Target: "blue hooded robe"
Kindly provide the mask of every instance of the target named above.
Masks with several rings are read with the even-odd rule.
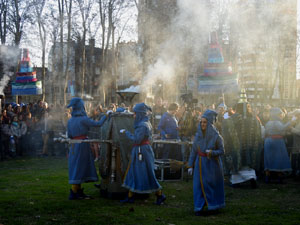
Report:
[[[90,148],[90,143],[77,143],[71,145],[69,151],[68,165],[69,167],[69,184],[80,184],[86,182],[91,182],[98,181],[97,173],[95,167],[91,149]],[[69,119],[67,127],[68,137],[72,139],[86,139],[88,132],[90,127],[102,126],[106,119],[106,116],[103,116],[100,121],[95,121],[87,117],[84,106],[84,103],[82,99],[77,97],[72,99],[70,103],[67,107],[72,107],[73,110],[71,114],[72,118]]]
[[[175,116],[174,116],[167,112],[165,112],[162,116],[162,117],[158,125],[158,131],[159,129],[163,140],[170,139],[177,139],[179,138],[178,129],[178,122]],[[168,138],[166,138],[166,134],[170,135],[170,137]]]
[[[158,125],[158,130],[159,130],[161,134],[162,140],[173,139],[179,139],[178,126],[178,122],[175,116],[170,114],[169,112],[165,112],[162,116],[162,117]],[[182,160],[182,158],[180,150],[176,144],[164,144],[163,149],[162,155],[162,159],[167,159],[171,158],[173,159]],[[166,135],[170,135],[167,139]]]
[[[223,139],[220,135],[216,128],[212,125],[217,113],[211,110],[207,110],[202,117],[207,119],[207,126],[205,134],[202,133],[201,125],[199,125],[192,148],[192,151],[189,158],[188,165],[190,167],[194,167],[193,184],[194,207],[194,211],[201,211],[206,204],[209,210],[215,210],[221,208],[225,206],[224,183],[223,168],[222,164],[221,157],[224,153]],[[211,154],[211,158],[204,156],[200,156],[199,153],[206,156],[206,150],[212,150]]]
[[[266,123],[265,129],[266,137],[264,144],[264,170],[271,171],[279,172],[290,171],[292,170],[290,161],[283,136],[284,136],[287,129],[290,125],[290,122],[284,124],[281,122],[280,115],[282,112],[280,108],[272,108],[270,111],[270,121]]]
[[[161,187],[157,180],[155,176],[154,169],[154,154],[152,148],[150,144],[145,144],[146,141],[152,141],[152,127],[150,123],[147,115],[147,111],[152,109],[143,103],[140,103],[135,106],[133,110],[136,114],[136,117],[134,123],[135,132],[132,134],[128,131],[126,131],[125,135],[135,143],[131,153],[130,161],[126,172],[124,177],[124,181],[122,186],[128,189],[132,192],[139,193],[149,193],[157,191],[161,189]],[[139,160],[139,148],[142,155],[142,160]]]

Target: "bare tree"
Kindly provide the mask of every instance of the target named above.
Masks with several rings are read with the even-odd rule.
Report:
[[[46,85],[45,78],[46,74],[45,65],[46,44],[47,39],[46,26],[46,22],[44,18],[45,18],[43,14],[45,4],[46,0],[37,0],[34,5],[35,6],[35,10],[37,17],[37,21],[39,29],[39,35],[42,47],[42,79],[43,83],[42,90],[42,99],[44,102],[45,98],[45,83]]]
[[[103,0],[99,0],[98,2],[99,6],[99,12],[100,20],[102,31],[101,37],[102,35],[101,42],[101,47],[102,51],[101,64],[102,66],[104,63],[105,54],[103,50],[104,50],[105,42],[106,26],[107,14],[106,12],[108,7],[107,6],[107,2]],[[101,72],[102,72],[103,68],[101,65]]]
[[[59,21],[59,26],[60,40],[59,45],[60,45],[58,57],[58,71],[61,75],[59,76],[60,84],[62,84],[64,79],[63,73],[64,65],[64,44],[64,17],[65,1],[63,0],[57,0],[59,17],[58,15]],[[65,100],[65,97],[66,93],[63,93],[64,98]],[[64,102],[65,104],[67,103],[65,102]]]
[[[81,77],[81,84],[80,82],[81,90],[81,96],[82,98],[85,92],[85,82],[86,76],[85,78],[86,72],[86,44],[85,46],[87,32],[88,28],[89,25],[87,24],[91,23],[95,15],[91,13],[92,8],[94,1],[92,0],[86,0],[88,1],[80,0],[76,0],[77,4],[78,4],[81,17],[81,27],[82,31],[81,38],[82,56]]]
[[[109,0],[98,0],[100,21],[101,25],[102,32],[101,37],[101,46],[102,52],[101,63],[101,76],[106,78],[109,82],[110,96],[110,100],[112,101],[114,100],[114,96],[116,89],[116,81],[117,61],[118,49],[116,47],[120,41],[127,22],[121,27],[119,23],[125,13],[128,8],[134,4],[134,1]],[[121,30],[118,37],[116,39],[116,31],[117,29]],[[108,54],[110,46],[111,48],[111,54]],[[111,76],[108,78],[109,74]]]
[[[101,66],[100,75],[108,81],[105,83],[109,92],[110,101],[113,101],[113,94],[115,90],[115,83],[114,79],[113,74],[110,74],[109,69],[109,59],[110,55],[108,54],[108,50],[111,45],[114,49],[114,35],[111,34],[114,32],[114,18],[113,16],[116,6],[119,2],[116,0],[98,0],[99,8],[100,21],[102,30],[101,39],[101,50],[102,48]],[[106,87],[103,87],[105,92]],[[113,54],[113,49],[112,50],[112,56]],[[107,76],[112,75],[109,77]],[[114,62],[114,57],[113,60]]]
[[[23,35],[24,33],[24,28],[27,23],[32,22],[33,17],[32,15],[33,5],[34,1],[26,0],[14,0],[10,1],[11,6],[9,12],[9,23],[8,30],[13,34],[14,40],[14,45],[19,46]]]
[[[1,44],[5,44],[6,43],[7,31],[8,31],[7,29],[8,23],[7,25],[8,8],[8,0],[1,0],[0,3],[0,32]]]
[[[71,34],[72,16],[72,0],[70,0],[69,3],[67,1],[65,2],[68,3],[67,15],[68,15],[68,27],[67,32],[68,30],[67,37],[67,52],[66,61],[65,70],[64,75],[65,73],[64,91],[64,103],[66,106],[66,100],[67,102],[66,95],[67,89],[69,77],[69,67],[70,61],[71,39]]]
[[[49,35],[50,41],[52,45],[49,56],[48,63],[49,69],[51,72],[52,77],[50,81],[51,85],[52,95],[52,101],[55,105],[57,102],[57,98],[59,93],[57,93],[56,88],[60,78],[59,78],[61,74],[59,73],[57,69],[58,61],[57,50],[58,46],[57,46],[59,35],[59,31],[57,28],[59,25],[59,20],[57,14],[57,9],[56,5],[52,5],[49,9],[49,19],[51,22],[51,26],[47,28],[50,30]]]

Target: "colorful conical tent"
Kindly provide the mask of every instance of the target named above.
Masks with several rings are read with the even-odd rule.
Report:
[[[199,81],[198,92],[206,94],[211,93],[232,93],[238,91],[238,86],[237,75],[233,73],[230,63],[224,63],[224,60],[221,46],[219,45],[216,32],[211,33],[211,40],[210,45],[208,51],[208,62],[204,64],[204,72],[199,77]]]
[[[18,71],[16,74],[16,81],[12,83],[12,95],[37,95],[42,94],[42,85],[41,81],[38,81],[36,77],[36,71],[33,71],[30,60],[29,56],[29,52],[28,49],[23,49],[23,55],[22,59],[19,64]]]

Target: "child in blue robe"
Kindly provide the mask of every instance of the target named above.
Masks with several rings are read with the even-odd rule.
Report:
[[[133,109],[135,116],[134,127],[135,131],[133,135],[128,131],[122,130],[119,132],[123,133],[125,132],[126,136],[134,142],[130,160],[126,173],[124,177],[124,181],[122,186],[130,190],[129,191],[128,195],[125,199],[120,202],[125,203],[133,203],[134,201],[133,193],[149,193],[156,192],[157,197],[156,204],[159,205],[167,199],[163,193],[162,195],[161,187],[157,180],[155,176],[154,169],[154,154],[150,142],[152,139],[152,129],[147,112],[152,110],[150,107],[143,103],[140,103],[135,105]]]
[[[213,123],[217,115],[217,113],[211,110],[207,110],[203,115],[195,137],[188,163],[188,171],[190,176],[194,170],[193,181],[194,211],[196,216],[202,215],[204,207],[206,205],[208,210],[216,210],[225,206],[224,183],[223,170],[221,157],[224,153],[223,139],[213,125]]]
[[[98,178],[94,163],[92,152],[90,147],[90,143],[77,143],[75,144],[71,144],[69,151],[68,163],[69,171],[69,182],[72,186],[69,197],[70,200],[81,199],[86,199],[90,196],[84,195],[82,187],[81,189],[81,184],[87,182],[93,182],[98,181]],[[90,127],[102,126],[106,120],[106,116],[103,116],[100,121],[95,121],[89,118],[86,113],[83,100],[80,98],[75,97],[71,101],[67,108],[72,107],[71,117],[68,122],[67,128],[68,138],[73,139],[82,140],[87,139],[87,135]]]

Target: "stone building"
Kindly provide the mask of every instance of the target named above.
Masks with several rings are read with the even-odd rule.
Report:
[[[236,68],[239,74],[240,86],[245,88],[249,99],[257,105],[268,103],[278,104],[284,106],[291,106],[295,105],[299,96],[296,78],[296,51],[297,41],[296,28],[297,20],[296,1],[260,1],[238,1],[236,8],[239,13],[238,15],[239,21],[248,21],[247,30],[243,31],[240,26],[233,27],[233,34],[236,40],[235,44],[239,55],[237,58]]]
[[[74,41],[70,43],[70,61],[67,69],[68,73],[68,78],[65,77],[67,54],[67,43],[63,43],[63,50],[62,65],[59,61],[60,47],[60,43],[55,43],[52,47],[49,54],[48,61],[49,69],[50,73],[48,79],[48,84],[46,92],[47,94],[47,98],[50,102],[64,104],[64,93],[66,90],[66,99],[67,101],[76,96],[82,96],[86,99],[96,101],[103,104],[107,101],[107,96],[109,96],[114,89],[107,83],[102,82],[105,76],[100,75],[103,67],[101,64],[102,53],[102,49],[95,47],[95,40],[91,39],[86,47],[85,55],[86,65],[84,79],[84,93],[81,95],[82,75],[82,51],[81,44],[74,42]]]
[[[153,65],[157,61],[160,54],[162,50],[160,46],[173,35],[172,26],[172,21],[176,15],[177,7],[177,0],[166,0],[162,1],[156,0],[140,0],[138,8],[139,12],[138,15],[138,43],[141,48],[142,72],[143,78],[148,72],[149,66]],[[153,95],[158,95],[162,97],[164,96],[165,89],[163,80],[158,80],[153,87],[150,87]]]
[[[195,1],[196,5],[186,5],[184,1],[172,0],[166,0],[162,1],[156,0],[143,0],[139,2],[138,29],[138,42],[141,47],[142,69],[143,77],[149,79],[153,72],[154,83],[151,84],[150,91],[154,97],[159,96],[169,101],[181,101],[181,96],[188,93],[199,95],[197,90],[198,84],[198,77],[203,70],[203,64],[205,60],[210,30],[208,21],[210,16],[211,2],[202,0]],[[173,73],[169,76],[164,75],[169,73]],[[158,68],[160,66],[165,68]]]

